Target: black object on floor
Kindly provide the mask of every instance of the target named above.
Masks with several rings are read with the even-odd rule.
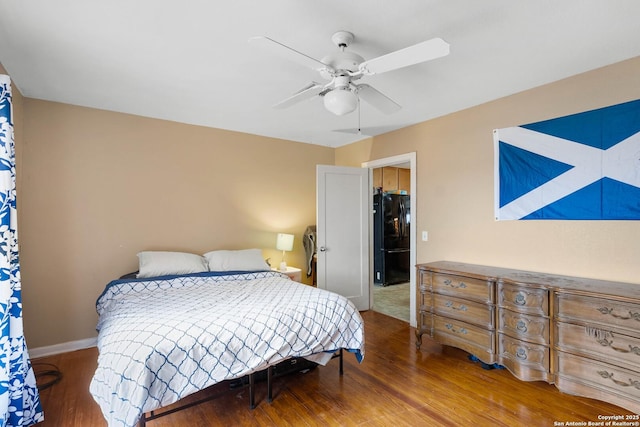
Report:
[[[470,354],[469,353],[468,358],[468,359],[474,362],[479,362],[482,368],[486,370],[497,369],[504,369],[504,366],[496,363],[492,364],[488,364],[483,362],[475,356]]]

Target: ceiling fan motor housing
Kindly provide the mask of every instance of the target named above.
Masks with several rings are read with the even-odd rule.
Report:
[[[321,62],[329,66],[333,70],[335,70],[333,74],[327,70],[321,70],[322,76],[327,79],[331,79],[336,73],[340,73],[340,71],[347,71],[354,73],[358,71],[360,63],[364,62],[364,58],[355,53],[346,51],[337,51],[339,52],[334,52],[324,57]]]

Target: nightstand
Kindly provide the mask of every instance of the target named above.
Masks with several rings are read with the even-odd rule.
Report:
[[[272,267],[272,270],[280,272],[286,275],[292,280],[301,283],[301,269],[295,267],[287,266],[287,270],[283,272],[284,271],[280,271],[280,269],[276,267]]]

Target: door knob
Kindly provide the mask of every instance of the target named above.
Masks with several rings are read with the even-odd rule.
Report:
[[[326,247],[322,246],[320,248],[319,246],[319,250],[320,252],[324,252],[326,251]]]

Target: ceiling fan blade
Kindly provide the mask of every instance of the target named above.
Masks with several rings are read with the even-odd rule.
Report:
[[[249,42],[272,52],[286,59],[315,70],[328,69],[332,68],[318,60],[265,36],[256,36],[249,38]]]
[[[360,64],[359,68],[362,73],[368,75],[382,73],[438,58],[448,55],[450,51],[450,45],[440,38],[435,38],[417,44],[364,62]]]
[[[274,105],[273,108],[280,109],[286,108],[307,99],[309,99],[319,94],[323,89],[324,85],[316,82],[312,82],[306,86],[295,93],[293,95]]]
[[[391,114],[399,111],[402,107],[398,104],[377,90],[367,84],[357,85],[358,92],[358,96],[363,100],[382,112],[386,114]]]

